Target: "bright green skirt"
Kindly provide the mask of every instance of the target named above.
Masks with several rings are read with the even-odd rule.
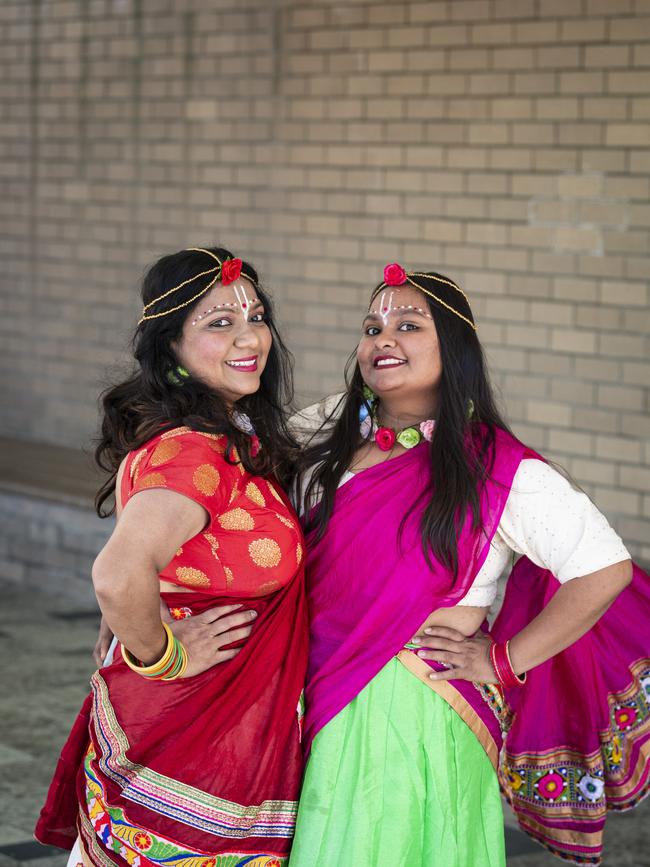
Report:
[[[446,701],[414,676],[395,658],[314,738],[300,800],[297,826],[289,867],[505,867],[503,815],[496,772],[477,738]]]

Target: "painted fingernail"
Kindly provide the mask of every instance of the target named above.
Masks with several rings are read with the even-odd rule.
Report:
[[[416,636],[417,637],[412,638],[411,643],[414,644],[419,644],[421,643],[421,639],[420,638]]]
[[[257,617],[258,615],[256,611],[251,611],[250,614],[251,619],[253,619]]]
[[[423,658],[426,657],[426,651],[422,650],[417,651],[417,653],[418,656]]]
[[[431,628],[427,628],[424,630],[427,635],[429,635],[433,634],[433,630]]]

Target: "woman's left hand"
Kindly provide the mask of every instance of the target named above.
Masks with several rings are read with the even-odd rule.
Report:
[[[473,637],[467,637],[460,632],[449,627],[433,626],[416,635],[412,642],[423,646],[416,654],[423,659],[434,660],[447,666],[447,670],[438,672],[433,670],[429,676],[433,680],[450,680],[459,679],[482,683],[496,683],[497,679],[491,661],[489,652],[492,641],[485,633],[478,631]]]
[[[96,644],[93,650],[93,659],[98,667],[102,667],[111,644],[113,637],[113,632],[103,616],[102,616]]]

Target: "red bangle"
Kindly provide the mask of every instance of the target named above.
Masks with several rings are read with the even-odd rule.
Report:
[[[519,677],[514,671],[509,653],[509,641],[502,644],[493,643],[490,648],[490,657],[497,678],[502,687],[507,688],[514,688],[523,686],[526,681],[526,673]]]

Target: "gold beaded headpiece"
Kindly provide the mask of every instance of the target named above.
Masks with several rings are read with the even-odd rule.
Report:
[[[444,308],[457,316],[476,331],[476,326],[473,320],[468,298],[462,289],[452,281],[437,275],[414,272],[406,272],[398,263],[391,263],[384,268],[384,281],[373,291],[370,303],[374,301],[379,293],[393,287],[398,287],[409,283]],[[413,278],[423,278],[450,287],[461,296],[465,303],[467,316],[451,303],[444,300],[433,292],[421,285]],[[388,308],[380,312],[387,312]]]
[[[256,282],[252,276],[242,271],[242,260],[238,258],[228,258],[222,262],[212,251],[201,248],[185,248],[189,252],[200,252],[214,259],[217,263],[214,267],[200,272],[177,285],[143,306],[143,314],[139,321],[138,326],[146,321],[163,317],[191,304],[210,290],[215,283],[221,279],[222,285],[228,285],[238,278],[242,274],[256,286]],[[153,313],[147,312],[155,305],[187,285],[202,277],[214,274],[205,287],[184,302],[161,312]]]

